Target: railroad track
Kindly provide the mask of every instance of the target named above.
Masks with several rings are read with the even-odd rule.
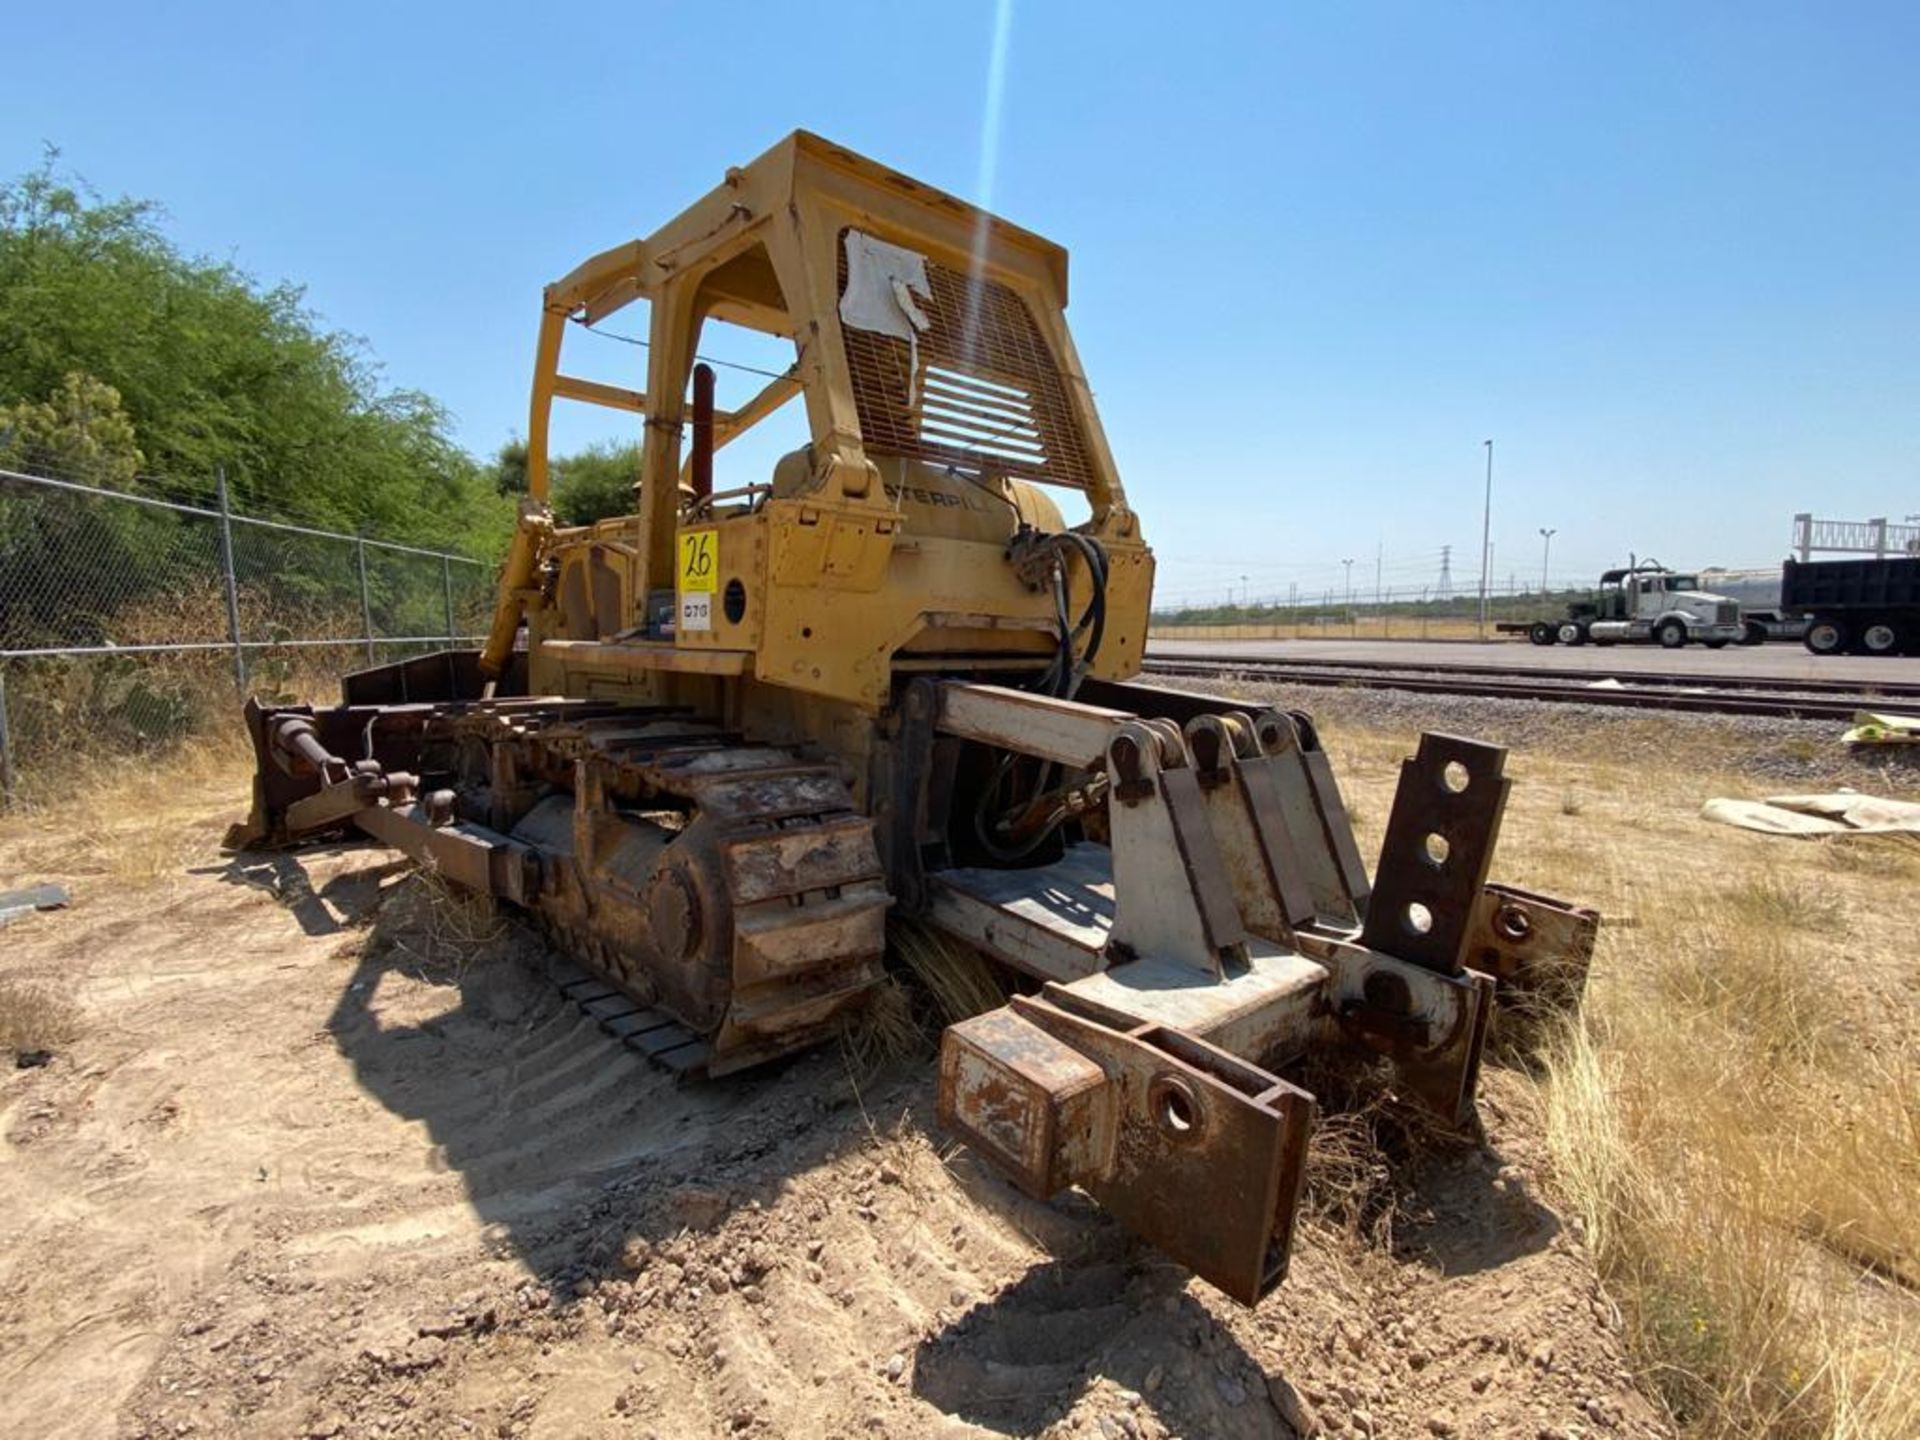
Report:
[[[1483,666],[1426,666],[1377,661],[1321,662],[1256,657],[1166,656],[1149,654],[1143,665],[1148,674],[1211,679],[1234,676],[1307,686],[1390,689],[1413,692],[1728,715],[1848,721],[1860,710],[1920,710],[1920,685],[1894,682],[1769,681],[1740,677],[1694,677],[1628,672],[1601,676]]]

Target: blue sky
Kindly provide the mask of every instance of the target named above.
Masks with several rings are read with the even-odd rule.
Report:
[[[1133,503],[1160,555],[1163,600],[1341,586],[1345,556],[1366,590],[1379,552],[1388,585],[1430,585],[1450,543],[1457,585],[1476,574],[1484,438],[1495,438],[1494,571],[1538,578],[1541,526],[1554,526],[1554,576],[1586,576],[1634,549],[1685,566],[1775,562],[1798,509],[1850,519],[1920,510],[1920,5],[1720,4],[1011,4],[996,148],[982,167],[995,5],[389,4],[30,6],[7,18],[0,166],[18,174],[52,141],[99,190],[163,200],[177,241],[271,279],[299,280],[327,322],[365,337],[393,381],[441,397],[476,453],[521,430],[539,288],[589,253],[650,229],[791,128],[809,127],[964,196],[992,169],[992,208],[1067,245],[1073,256],[1071,320]],[[594,373],[617,379],[642,353],[605,343]]]

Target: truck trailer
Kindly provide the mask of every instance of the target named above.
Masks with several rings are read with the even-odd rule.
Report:
[[[1813,561],[1785,560],[1781,576],[1781,610],[1806,620],[1803,644],[1815,655],[1852,653],[1880,656],[1920,653],[1920,556]]]

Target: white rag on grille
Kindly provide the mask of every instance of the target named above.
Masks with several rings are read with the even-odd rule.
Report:
[[[845,234],[847,281],[838,307],[842,324],[907,340],[911,351],[907,403],[912,409],[916,399],[918,366],[917,339],[931,324],[915,298],[931,299],[924,255],[886,242],[851,228]]]

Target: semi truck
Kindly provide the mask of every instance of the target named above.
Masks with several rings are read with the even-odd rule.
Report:
[[[1630,643],[1654,643],[1673,650],[1695,642],[1715,649],[1751,639],[1737,602],[1702,588],[1697,574],[1676,572],[1651,559],[1605,571],[1588,599],[1570,602],[1563,618],[1501,623],[1496,629],[1507,634],[1525,634],[1532,643],[1543,646]]]
[[[1805,621],[1803,644],[1815,655],[1852,653],[1880,656],[1920,653],[1920,555],[1879,558],[1814,561],[1786,560],[1782,569],[1781,608]]]

